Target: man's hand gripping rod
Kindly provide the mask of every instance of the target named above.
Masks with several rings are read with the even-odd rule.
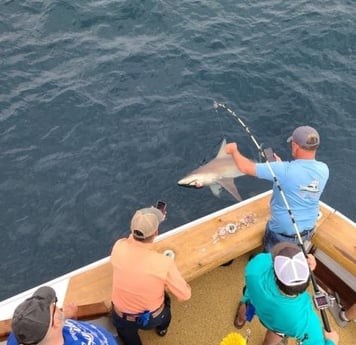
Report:
[[[241,118],[237,116],[235,112],[230,109],[223,104],[214,101],[213,107],[217,110],[220,107],[226,110],[229,114],[233,116],[237,122],[241,124],[241,125],[250,137],[256,146],[259,152],[262,156],[266,162],[268,168],[271,173],[274,182],[278,189],[280,193],[289,215],[295,230],[296,234],[304,255],[307,259],[307,254],[305,250],[303,241],[300,235],[300,231],[299,230],[293,214],[291,210],[288,202],[277,178],[263,150],[261,145],[259,145],[257,141],[249,129],[241,119]],[[320,311],[325,330],[329,333],[331,331],[325,309],[319,309]],[[314,275],[312,271],[310,271],[310,275],[312,284],[316,296],[321,294]]]

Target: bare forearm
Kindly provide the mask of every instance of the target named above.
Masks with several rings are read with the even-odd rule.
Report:
[[[237,144],[233,142],[231,143],[226,144],[225,149],[226,154],[230,154],[232,157],[237,167],[241,172],[249,175],[256,176],[256,164],[252,161],[246,157],[242,155],[238,149]]]
[[[241,154],[238,150],[237,150],[232,153],[232,157],[236,165],[240,171],[246,174],[254,176],[256,175],[256,163],[255,163],[246,157]]]

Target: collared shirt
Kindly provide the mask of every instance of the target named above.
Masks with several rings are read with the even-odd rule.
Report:
[[[133,314],[142,312],[146,310],[153,311],[160,307],[164,300],[164,294],[165,288],[171,292],[181,301],[188,300],[191,296],[191,289],[178,270],[173,260],[169,257],[155,251],[152,243],[145,243],[135,240],[130,234],[129,238],[119,239],[114,246],[111,255],[111,261],[113,268],[113,277],[112,300],[115,307],[122,312]]]
[[[329,175],[329,169],[325,163],[315,160],[296,159],[290,162],[275,162],[269,163],[275,175],[286,198],[300,232],[314,228],[317,219],[319,208],[319,201],[328,179]],[[269,227],[271,231],[288,235],[295,235],[295,230],[289,214],[283,199],[275,183],[273,185],[273,192],[270,204],[271,212],[271,217],[269,221]],[[273,181],[273,177],[267,164],[265,163],[256,163],[256,177]]]

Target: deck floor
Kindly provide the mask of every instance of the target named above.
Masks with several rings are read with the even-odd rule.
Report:
[[[181,303],[177,301],[173,296],[172,301],[172,321],[168,332],[166,336],[162,338],[158,337],[154,331],[139,331],[144,345],[196,345],[200,344],[207,345],[219,345],[223,338],[231,332],[238,332],[242,335],[246,335],[247,329],[251,329],[251,334],[249,344],[261,344],[262,342],[265,330],[256,317],[250,323],[246,323],[243,329],[237,331],[233,325],[233,320],[239,298],[244,284],[243,271],[249,255],[245,255],[237,259],[229,266],[219,267],[191,282],[192,290],[192,297],[189,301]],[[339,345],[352,345],[356,343],[356,323],[350,323],[346,328],[339,328],[328,311],[328,316],[331,327],[339,332],[340,338]],[[295,340],[289,339],[288,345],[292,345],[296,344]]]

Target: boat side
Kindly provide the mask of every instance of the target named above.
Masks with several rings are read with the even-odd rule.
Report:
[[[318,284],[331,295],[337,294],[342,304],[347,308],[356,302],[356,224],[350,219],[346,217],[338,211],[334,210],[319,224],[311,240],[312,246],[310,250],[315,256],[318,262],[315,274],[318,280]],[[327,208],[327,205],[321,203],[322,207]]]
[[[175,259],[179,268],[185,270],[183,274],[188,281],[214,267],[221,262],[234,257],[234,252],[228,252],[224,258],[219,255],[228,243],[232,248],[231,237],[225,241],[221,240],[214,244],[213,236],[217,230],[227,224],[236,223],[245,215],[254,211],[258,202],[265,205],[259,212],[264,214],[260,217],[259,224],[263,224],[268,216],[268,206],[271,190],[220,210],[159,235],[156,239],[155,244],[158,251],[163,251],[168,248],[174,250],[176,255]],[[30,296],[40,285],[50,285],[57,291],[59,305],[69,302],[74,302],[79,305],[86,305],[105,302],[107,305],[110,301],[111,285],[111,269],[108,256],[91,264],[87,265],[55,279],[46,282],[0,302],[0,335],[5,334],[8,327],[2,321],[11,319],[13,311],[19,303]],[[195,247],[196,257],[194,268],[190,268],[191,250],[188,244]],[[259,246],[261,241],[262,228],[258,230],[260,235],[252,246]],[[216,263],[211,266],[211,260],[206,260],[213,252],[216,257]],[[250,228],[256,228],[253,223]],[[198,267],[198,274],[194,271]],[[249,238],[256,237],[252,234]],[[238,215],[233,216],[236,211]],[[248,250],[247,245],[245,251]]]

